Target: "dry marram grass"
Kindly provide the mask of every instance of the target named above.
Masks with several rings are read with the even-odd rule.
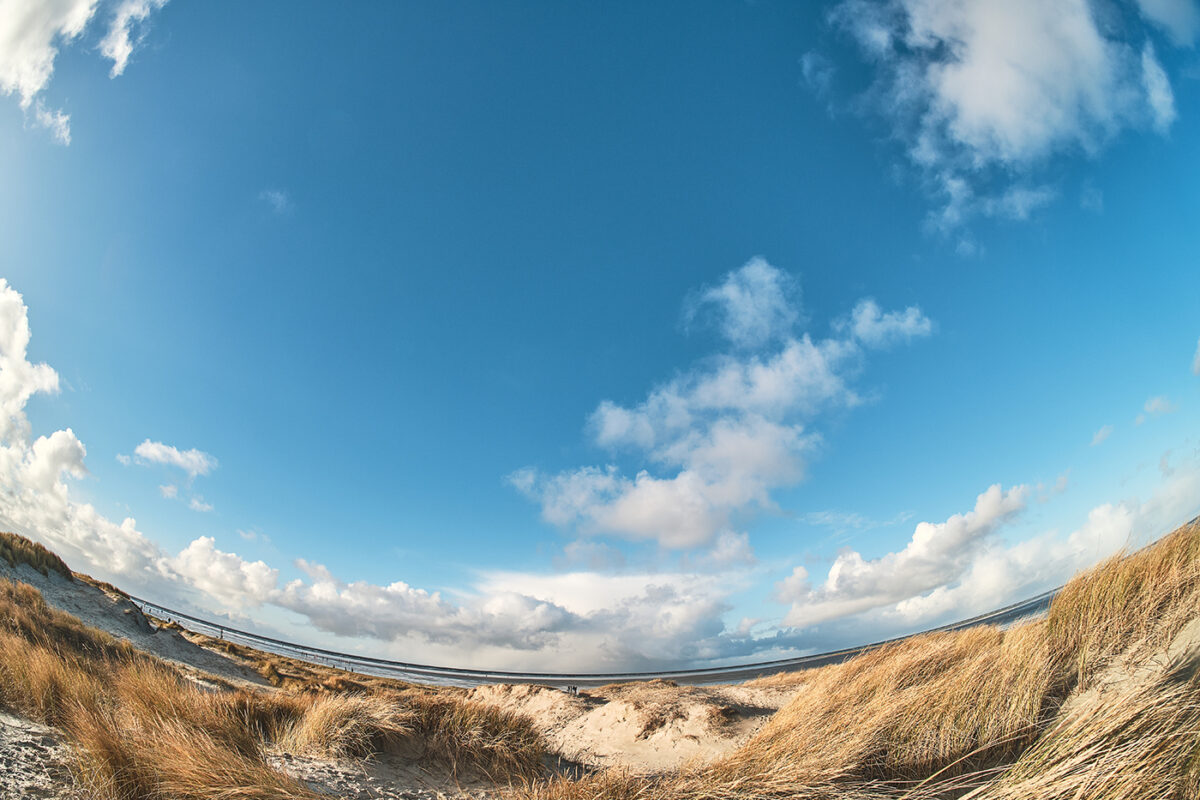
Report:
[[[1200,797],[1200,688],[1193,676],[1195,664],[1145,685],[1106,691],[1092,690],[1119,657],[1135,664],[1160,651],[1200,612],[1200,526],[1196,520],[1134,555],[1120,555],[1076,577],[1056,597],[1046,618],[1006,630],[987,627],[921,636],[872,651],[841,664],[760,681],[760,685],[795,685],[796,695],[747,745],[713,764],[647,780],[609,771],[574,781],[558,778],[527,785],[522,792],[525,800],[706,800],[710,798],[922,798],[961,796],[996,799],[1090,797],[1148,800]]]
[[[184,679],[173,667],[48,606],[36,588],[0,579],[0,708],[62,728],[76,748],[76,779],[89,797],[98,800],[195,800],[218,798],[222,800],[311,799],[316,795],[266,763],[263,752],[266,743],[336,758],[368,756],[414,740],[425,758],[482,771],[499,780],[531,779],[540,765],[543,742],[527,720],[464,700],[463,693],[411,690],[374,693],[211,691]]]
[[[72,576],[72,572],[60,557],[40,544],[13,533],[0,532],[0,555],[12,568],[22,563],[27,564],[47,576],[53,570],[69,580]]]
[[[1200,797],[1200,687],[1195,661],[1162,665],[1160,657],[1200,611],[1200,527],[1194,522],[1138,553],[1117,557],[1073,579],[1056,597],[1045,619],[1004,630],[987,627],[921,636],[866,653],[848,662],[762,683],[794,687],[795,695],[745,746],[716,762],[646,779],[608,770],[575,779],[537,777],[544,744],[528,721],[468,700],[457,690],[420,689],[242,652],[290,690],[209,692],[195,687],[165,665],[48,607],[33,588],[0,580],[0,705],[64,728],[80,749],[79,780],[100,800],[151,798],[310,798],[312,793],[269,767],[262,758],[263,743],[327,756],[355,757],[407,747],[456,767],[469,765],[502,780],[524,779],[515,796],[531,800],[713,800],[730,797],[855,799],[965,797],[980,800],[1099,797],[1138,800]],[[4,558],[35,558],[37,551],[5,538]],[[648,718],[669,720],[671,708],[666,704]]]

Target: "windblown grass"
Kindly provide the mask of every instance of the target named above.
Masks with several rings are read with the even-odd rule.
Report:
[[[72,572],[60,557],[40,544],[13,533],[0,532],[0,555],[12,568],[24,562],[48,577],[51,571],[57,572],[68,580],[72,579]]]
[[[330,694],[308,699],[307,704],[290,724],[280,729],[278,743],[288,752],[311,753],[336,757],[362,757],[391,749],[399,749],[414,733],[414,713],[379,697]]]
[[[0,579],[0,708],[62,728],[76,748],[76,780],[93,800],[267,800],[312,800],[317,796],[265,762],[265,746],[333,758],[364,757],[407,745],[428,759],[482,771],[499,780],[532,777],[539,768],[543,747],[541,738],[527,720],[464,700],[461,692],[407,691],[373,694],[211,691],[183,678],[173,667],[48,606],[36,588]]]
[[[524,800],[706,800],[720,798],[907,798],[962,797],[1014,800],[1018,798],[1116,798],[1120,800],[1181,800],[1200,796],[1200,682],[1191,663],[1162,678],[1128,682],[1118,688],[1101,686],[1105,671],[1119,662],[1137,664],[1162,651],[1189,621],[1200,615],[1200,526],[1194,521],[1134,555],[1119,555],[1074,578],[1054,600],[1046,618],[1006,630],[987,627],[921,636],[872,651],[841,664],[758,682],[762,685],[796,686],[796,695],[745,746],[713,764],[654,778],[640,778],[609,771],[573,781],[563,778],[531,783],[522,790]]]
[[[1195,798],[1200,787],[1197,759],[1200,740],[1200,687],[1195,680],[1167,679],[1142,683],[1134,682],[1085,696],[1009,769],[996,780],[966,795],[973,800],[1002,800],[1092,798],[1111,800],[1142,800],[1146,798]]]
[[[796,695],[744,747],[711,764],[649,778],[604,771],[579,778],[538,779],[543,742],[528,721],[468,700],[457,690],[422,690],[273,661],[282,683],[305,691],[207,692],[181,679],[172,669],[48,607],[31,587],[0,581],[0,705],[63,727],[81,751],[80,780],[98,800],[312,798],[310,792],[268,766],[261,755],[265,742],[297,752],[349,758],[412,747],[457,769],[468,765],[501,780],[524,780],[514,795],[525,800],[714,800],[733,797],[811,800],[1098,798],[1121,800],[1181,800],[1200,797],[1200,684],[1196,661],[1163,665],[1161,657],[1186,624],[1200,615],[1200,526],[1194,521],[1145,550],[1111,559],[1073,579],[1054,600],[1046,618],[1006,630],[987,627],[915,637],[828,667],[769,682],[795,686]]]

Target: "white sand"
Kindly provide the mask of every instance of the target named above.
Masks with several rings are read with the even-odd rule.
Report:
[[[70,747],[62,742],[59,734],[51,728],[0,712],[0,800],[20,800],[38,798],[61,800],[79,800],[80,796],[76,791],[67,764],[70,758]]]
[[[788,700],[794,690],[724,686],[690,687],[657,681],[584,690],[577,697],[549,687],[522,685],[489,685],[475,688],[470,698],[529,717],[562,759],[589,767],[617,767],[635,774],[662,773],[686,764],[707,763],[737,748],[750,737]]]

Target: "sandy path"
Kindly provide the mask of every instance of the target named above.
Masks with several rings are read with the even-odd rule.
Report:
[[[62,741],[59,733],[48,727],[0,711],[0,800],[20,800],[38,798],[61,800],[80,800],[81,796],[74,790],[74,783],[67,766],[71,754],[70,747]]]
[[[285,753],[274,753],[267,758],[271,765],[319,793],[345,800],[486,800],[500,796],[494,786],[452,775],[448,771],[427,768],[406,759],[385,755],[365,760],[337,760],[314,758]]]

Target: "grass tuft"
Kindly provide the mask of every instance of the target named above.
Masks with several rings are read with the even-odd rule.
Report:
[[[72,572],[61,558],[42,545],[17,534],[6,532],[0,532],[0,556],[13,568],[22,563],[27,564],[48,577],[51,571],[55,572],[72,581]]]

